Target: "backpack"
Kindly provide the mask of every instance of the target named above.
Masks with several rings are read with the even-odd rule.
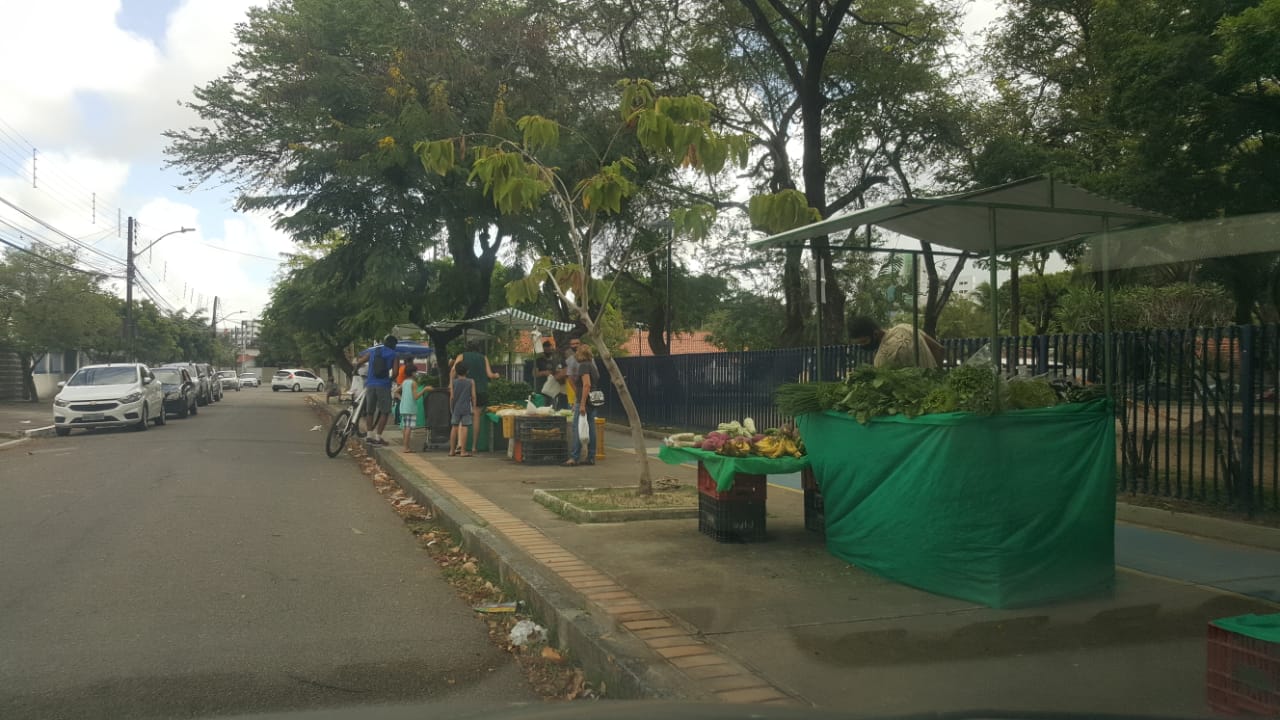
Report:
[[[374,349],[371,361],[371,378],[390,379],[393,368],[388,366],[386,358],[384,354],[385,348],[381,346]]]

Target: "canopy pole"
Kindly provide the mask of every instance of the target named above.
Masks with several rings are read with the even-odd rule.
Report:
[[[1114,393],[1115,377],[1112,317],[1113,303],[1110,273],[1110,257],[1109,217],[1104,215],[1103,219],[1102,250],[1102,260],[1104,307],[1103,319],[1104,349],[1104,368],[1107,398],[1114,403],[1115,397]]]
[[[920,368],[919,317],[919,254],[911,253],[913,311],[912,318],[913,342],[915,366]]]
[[[815,344],[816,354],[816,369],[817,381],[822,381],[826,378],[823,373],[823,301],[824,293],[823,286],[822,263],[820,257],[814,252],[815,262],[815,275],[816,291],[815,295],[817,314],[817,335]]]
[[[997,389],[1001,372],[1001,349],[999,345],[998,277],[997,256],[996,208],[989,208],[988,215],[990,242],[989,273],[991,312],[991,325],[992,329],[991,344],[993,363],[993,382],[996,390],[993,394],[993,410],[998,414],[1001,410],[1000,394]]]

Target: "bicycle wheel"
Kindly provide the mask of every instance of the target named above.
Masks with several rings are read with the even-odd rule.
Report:
[[[326,439],[325,448],[328,457],[333,458],[341,453],[351,433],[352,426],[350,410],[342,410],[335,418],[329,429]]]

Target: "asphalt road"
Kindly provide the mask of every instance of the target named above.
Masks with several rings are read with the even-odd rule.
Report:
[[[144,432],[106,431],[37,440],[0,454],[0,718],[109,717],[198,717],[255,711],[405,702],[502,703],[536,700],[515,663],[486,640],[487,627],[457,597],[393,511],[348,458],[325,458],[316,417],[298,395],[261,388],[231,393],[196,416]]]

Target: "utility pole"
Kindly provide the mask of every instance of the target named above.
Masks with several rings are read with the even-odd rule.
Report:
[[[214,298],[211,322],[212,336],[216,342],[217,336],[216,318],[218,309],[218,298],[216,295]]]
[[[127,220],[126,257],[126,295],[124,336],[125,344],[129,359],[133,358],[134,343],[133,322],[133,288],[135,268],[134,253],[135,234],[134,229],[134,220],[131,215]]]

